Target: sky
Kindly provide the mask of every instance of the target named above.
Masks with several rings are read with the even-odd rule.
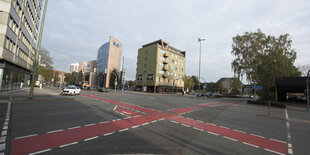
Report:
[[[108,41],[110,36],[117,38],[123,45],[124,66],[126,69],[127,79],[131,80],[135,79],[138,49],[143,45],[154,41],[160,39],[167,41],[170,45],[181,50],[186,51],[186,75],[198,75],[199,67],[199,44],[197,40],[198,37],[207,39],[202,44],[202,58],[201,73],[202,81],[215,82],[224,77],[233,77],[234,73],[231,69],[231,63],[235,57],[231,54],[232,38],[237,35],[241,35],[245,32],[253,32],[260,28],[263,33],[278,36],[286,33],[290,34],[293,41],[292,46],[297,52],[296,66],[305,65],[310,65],[310,1],[303,0],[209,0],[94,0],[49,0],[42,42],[42,47],[50,51],[53,58],[54,64],[57,70],[69,72],[71,63],[93,60],[97,58],[97,52],[100,46]]]

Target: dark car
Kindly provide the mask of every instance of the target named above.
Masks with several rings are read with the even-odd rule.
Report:
[[[108,90],[106,88],[102,87],[100,88],[98,88],[98,92],[108,92]]]

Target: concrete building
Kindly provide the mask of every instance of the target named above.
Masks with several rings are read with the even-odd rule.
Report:
[[[227,93],[231,93],[233,89],[231,85],[232,81],[235,79],[240,80],[237,78],[222,78],[216,82],[221,88],[222,90],[223,88],[222,92]],[[239,89],[238,87],[238,89],[241,94],[242,90],[242,86],[241,84]]]
[[[122,45],[121,42],[116,39],[112,37],[110,37],[108,42],[104,44],[98,49],[97,60],[97,69],[98,67],[97,76],[98,86],[102,87],[109,88],[110,84],[110,79],[112,72],[115,69],[117,71],[118,75],[120,75],[121,65],[122,49]],[[118,79],[117,79],[118,81],[120,80]]]
[[[136,75],[136,85],[137,89],[146,92],[177,92],[184,91],[185,62],[185,51],[182,51],[171,46],[166,42],[162,40],[158,40],[142,46],[138,51]]]
[[[20,86],[27,87],[30,85],[30,80],[31,74],[33,67],[32,67],[34,58],[38,36],[38,29],[40,21],[40,13],[42,5],[42,0],[0,0],[0,90],[4,91],[22,88]]]
[[[74,63],[70,64],[70,73],[75,72],[79,72],[79,63]]]

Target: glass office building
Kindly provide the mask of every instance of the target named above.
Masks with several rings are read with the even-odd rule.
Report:
[[[118,73],[120,72],[121,64],[122,50],[122,46],[120,42],[116,39],[112,37],[110,37],[109,42],[108,42],[104,44],[98,49],[97,58],[97,84],[100,88],[101,87],[109,88],[110,78],[111,72],[115,69]]]

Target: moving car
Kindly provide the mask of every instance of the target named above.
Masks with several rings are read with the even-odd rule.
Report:
[[[77,87],[75,86],[69,86],[65,88],[64,89],[62,93],[62,95],[79,95],[81,90]]]
[[[100,88],[98,88],[98,92],[108,92],[108,90],[106,88],[102,87]]]

